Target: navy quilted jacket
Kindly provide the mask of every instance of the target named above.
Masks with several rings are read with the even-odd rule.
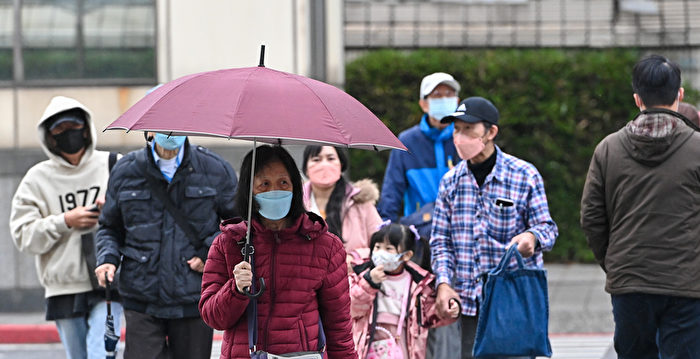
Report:
[[[197,305],[199,300],[202,274],[191,270],[187,261],[196,255],[205,261],[209,247],[219,232],[219,221],[234,216],[234,196],[237,183],[236,175],[230,165],[219,156],[200,146],[190,146],[187,141],[183,159],[170,184],[165,180],[154,162],[150,147],[129,153],[119,160],[111,172],[105,204],[99,219],[100,225],[96,238],[98,264],[111,263],[120,266],[119,289],[125,308],[162,318],[183,318],[199,316]],[[189,221],[203,244],[197,251],[189,238],[162,204],[152,193],[145,176],[154,177]]]

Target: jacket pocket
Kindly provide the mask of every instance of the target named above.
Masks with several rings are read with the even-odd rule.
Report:
[[[309,345],[308,338],[305,326],[302,319],[300,319],[302,318],[298,319],[298,327],[299,335],[302,351],[308,351],[312,350]]]
[[[120,268],[120,293],[126,297],[136,299],[142,301],[155,301],[158,297],[158,279],[157,267],[153,258],[153,251],[149,249],[141,249],[127,246],[120,249],[122,256],[122,262]]]
[[[173,263],[176,267],[171,269],[173,270],[172,281],[177,284],[170,286],[164,290],[174,301],[183,301],[187,302],[198,301],[200,297],[201,291],[202,273],[192,270],[187,262],[192,256],[181,252],[179,258],[174,258]]]
[[[207,186],[194,186],[190,185],[185,187],[185,199],[186,203],[184,208],[187,208],[188,215],[200,221],[206,219],[217,217],[216,212],[216,198],[217,192],[215,188]]]
[[[152,217],[151,193],[147,190],[132,189],[119,192],[118,197],[118,201],[124,223],[132,225],[142,223],[148,223]]]

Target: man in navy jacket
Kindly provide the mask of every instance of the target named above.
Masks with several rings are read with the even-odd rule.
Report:
[[[125,358],[210,358],[213,332],[202,320],[198,309],[203,271],[209,248],[219,232],[220,220],[235,216],[234,198],[237,182],[235,172],[226,161],[206,148],[190,145],[186,137],[155,134],[153,140],[143,149],[131,152],[118,161],[111,173],[105,204],[99,219],[100,226],[96,238],[97,262],[96,275],[103,286],[106,273],[111,281],[118,266],[120,271],[119,285],[127,324]]]
[[[378,209],[382,218],[396,221],[400,215],[407,216],[416,211],[424,205],[435,201],[440,180],[445,173],[459,161],[452,139],[453,124],[440,124],[440,119],[456,110],[459,101],[458,94],[461,85],[448,73],[437,72],[424,77],[421,83],[419,104],[424,113],[420,123],[400,133],[398,137],[407,148],[408,152],[393,150],[386,169]]]

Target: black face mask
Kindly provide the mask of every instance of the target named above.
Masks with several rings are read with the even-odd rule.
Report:
[[[66,130],[58,134],[53,136],[57,143],[57,147],[63,152],[69,154],[74,154],[78,152],[85,147],[85,139],[82,133],[86,130],[83,128],[81,129],[74,129]]]

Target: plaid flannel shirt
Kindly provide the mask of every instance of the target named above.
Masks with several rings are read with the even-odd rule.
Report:
[[[438,284],[444,283],[453,284],[462,301],[462,314],[472,316],[477,314],[477,296],[481,295],[480,275],[496,267],[505,252],[505,247],[514,236],[526,231],[532,232],[536,239],[535,255],[524,260],[527,267],[543,267],[542,250],[551,250],[559,231],[550,215],[542,178],[534,165],[502,152],[496,145],[497,159],[493,169],[480,188],[467,165],[467,161],[463,161],[447,173],[441,181],[435,208],[430,243],[432,254],[432,265]]]

